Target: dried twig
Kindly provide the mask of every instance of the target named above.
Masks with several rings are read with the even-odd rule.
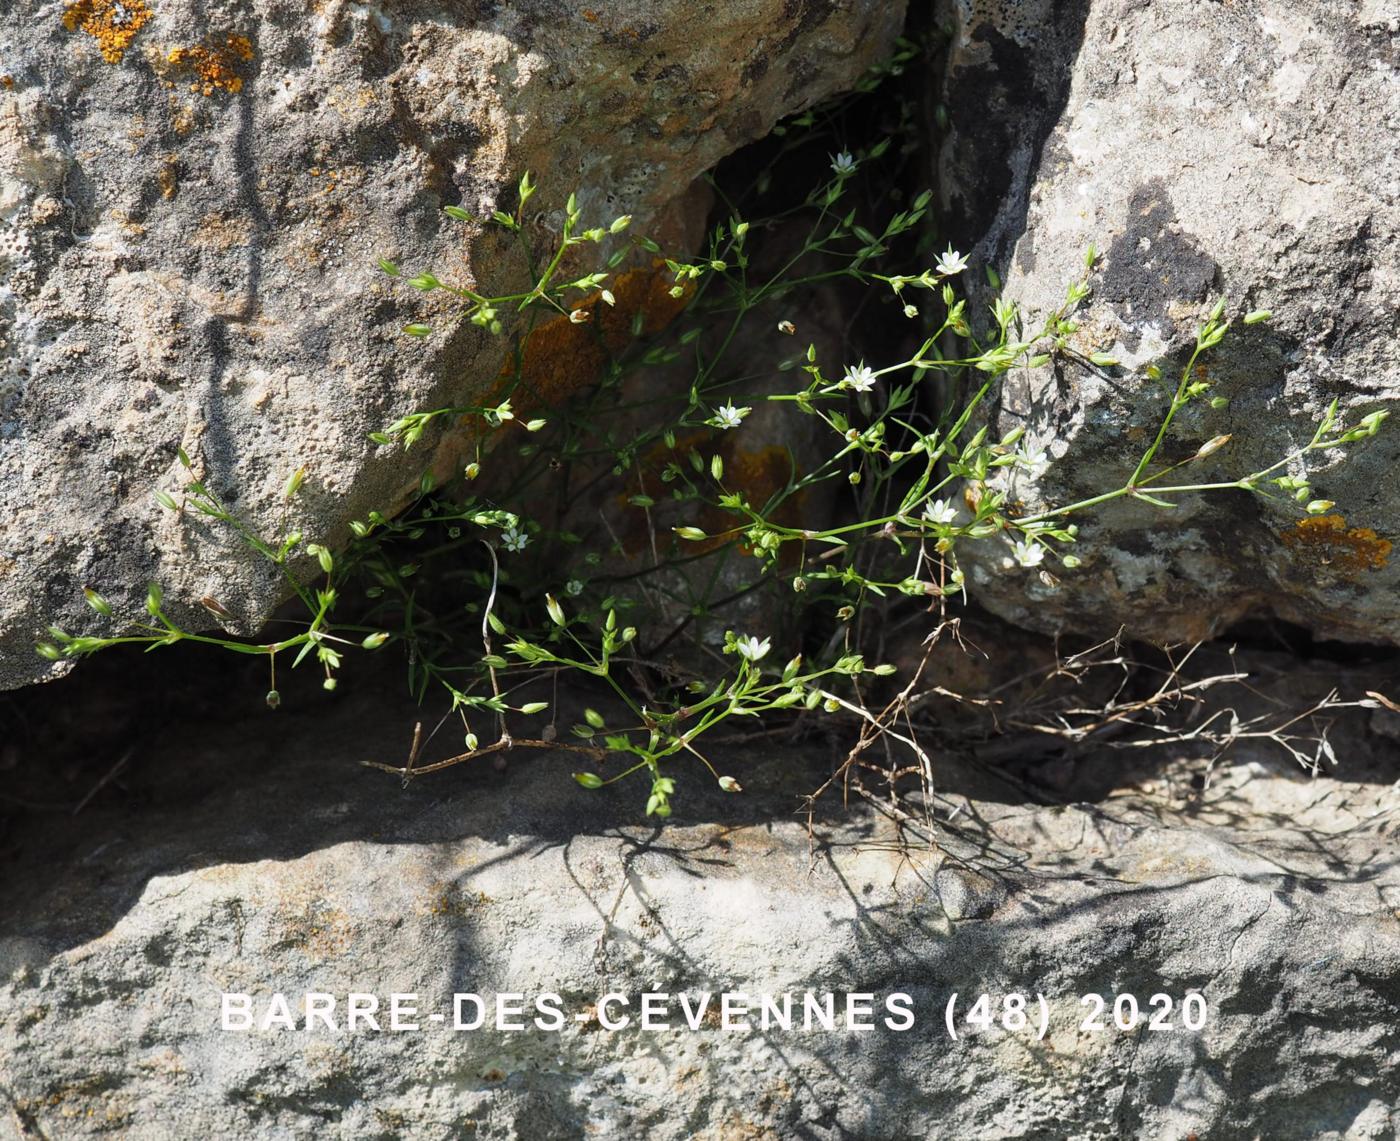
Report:
[[[107,785],[127,764],[134,753],[134,747],[127,749],[114,765],[89,790],[72,810],[72,815],[76,816],[85,808],[101,789]]]
[[[523,748],[544,749],[557,752],[574,752],[583,754],[598,762],[603,761],[613,751],[604,747],[583,745],[565,742],[515,738],[506,735],[493,743],[459,755],[426,765],[416,765],[418,741],[422,724],[415,727],[414,748],[406,765],[395,766],[376,761],[366,760],[360,762],[362,766],[403,776],[406,785],[411,776],[425,775],[485,756],[519,747]]]

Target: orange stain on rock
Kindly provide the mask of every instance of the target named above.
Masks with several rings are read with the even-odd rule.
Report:
[[[690,301],[695,287],[690,283],[679,298],[669,295],[673,286],[663,261],[656,261],[652,266],[626,271],[611,278],[607,285],[614,297],[614,305],[608,306],[598,291],[576,306],[573,311],[587,315],[579,324],[562,315],[541,321],[526,338],[521,353],[505,361],[488,402],[509,396],[517,415],[551,409],[600,379],[612,358],[622,352],[633,338],[633,323],[641,316],[640,335],[651,335],[667,327]]]
[[[640,457],[640,473],[634,472],[627,486],[614,499],[628,523],[621,534],[623,550],[634,557],[649,548],[650,536],[643,513],[628,508],[632,497],[640,493],[655,494],[662,485],[660,476],[669,462],[684,466],[689,451],[710,449],[723,459],[726,490],[740,492],[751,507],[762,512],[769,502],[787,486],[795,465],[789,447],[773,443],[754,449],[745,448],[742,434],[715,430],[696,430],[677,440],[674,449],[658,442]],[[684,521],[704,531],[708,538],[684,543],[687,553],[715,550],[732,540],[731,529],[744,525],[743,517],[713,504],[703,504],[695,518]],[[780,526],[800,527],[805,492],[800,492],[781,503],[769,518]],[[742,541],[739,548],[748,554],[750,546]],[[795,547],[784,553],[796,557]]]
[[[1348,528],[1343,516],[1336,514],[1306,517],[1280,535],[1285,545],[1298,558],[1320,567],[1330,567],[1348,573],[1382,569],[1387,563],[1392,549],[1392,542],[1380,537],[1371,528]]]
[[[505,359],[491,388],[480,398],[481,406],[493,407],[508,399],[518,422],[548,413],[602,379],[609,364],[633,340],[633,322],[639,322],[641,335],[655,334],[669,325],[691,300],[695,286],[688,282],[680,296],[670,296],[674,283],[662,259],[649,265],[615,274],[606,283],[615,303],[607,306],[600,289],[573,307],[587,316],[577,324],[562,314],[542,320],[522,337],[519,349]],[[436,460],[456,467],[456,451],[482,439],[490,439],[492,429],[483,416],[472,413],[461,416]]]

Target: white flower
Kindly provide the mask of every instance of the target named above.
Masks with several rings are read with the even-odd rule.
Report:
[[[848,176],[856,170],[858,163],[849,151],[843,151],[832,157],[831,169],[839,176]]]
[[[529,536],[512,526],[503,532],[501,541],[504,549],[508,551],[518,552],[524,549],[529,541]]]
[[[911,304],[906,304],[903,308],[903,313],[906,318],[913,319],[919,315],[919,311],[915,305]]]
[[[842,382],[844,386],[859,392],[866,392],[873,388],[877,378],[873,370],[862,362],[856,366],[847,366]]]
[[[953,250],[950,244],[947,251],[940,256],[935,266],[936,270],[941,274],[951,276],[960,273],[967,268],[967,260],[963,255]]]
[[[1015,562],[1023,567],[1032,568],[1041,564],[1045,556],[1045,548],[1032,540],[1022,539],[1013,543],[1012,554]]]
[[[939,499],[926,503],[923,510],[924,516],[931,522],[938,524],[951,524],[957,517],[957,508],[945,500]]]
[[[751,662],[756,662],[763,658],[771,649],[771,642],[767,638],[760,640],[756,637],[751,635],[736,639],[735,649],[742,657]]]
[[[751,411],[751,407],[736,407],[731,402],[719,407],[716,411],[716,415],[712,418],[711,423],[722,429],[730,429],[739,427],[743,420]]]
[[[565,589],[567,594],[575,597],[581,594],[584,589],[584,583],[577,579],[572,579],[567,582]]]

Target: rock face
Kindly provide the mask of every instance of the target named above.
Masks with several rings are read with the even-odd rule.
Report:
[[[571,6],[548,3],[299,2],[275,0],[212,8],[186,0],[78,0],[65,6],[20,0],[0,12],[0,542],[0,690],[44,676],[31,643],[53,621],[76,633],[94,628],[80,606],[84,584],[137,611],[147,581],[161,581],[178,618],[207,624],[194,600],[211,595],[250,630],[283,595],[283,582],[227,532],[162,514],[151,493],[181,486],[175,448],[184,446],[197,474],[256,532],[336,542],[349,520],[398,505],[420,477],[429,453],[391,454],[365,438],[406,412],[453,403],[483,391],[502,365],[504,345],[386,281],[374,266],[379,255],[493,292],[521,288],[526,267],[513,243],[442,215],[446,204],[478,214],[513,205],[512,188],[527,169],[541,186],[528,227],[542,241],[573,190],[590,225],[630,212],[637,229],[680,245],[695,238],[705,203],[687,194],[696,176],[788,114],[848,85],[890,49],[904,6],[866,1],[753,0],[723,5],[687,0]],[[403,336],[403,324],[438,317],[442,330],[424,343]],[[292,507],[280,495],[285,479],[305,465],[308,483]]]
[[[1012,493],[1030,512],[1121,488],[1157,429],[1198,324],[1222,294],[1232,315],[1268,308],[1272,321],[1231,331],[1200,374],[1229,405],[1214,410],[1204,398],[1188,408],[1167,438],[1161,458],[1180,461],[1216,435],[1233,437],[1220,452],[1183,470],[1188,483],[1235,479],[1274,463],[1308,440],[1334,397],[1350,420],[1389,405],[1400,391],[1400,150],[1400,88],[1395,7],[1376,3],[1295,6],[1049,1],[1036,4],[959,4],[949,8],[960,26],[946,79],[950,126],[939,163],[954,231],[1003,270],[1007,294],[1032,315],[1056,309],[1093,243],[1101,254],[1071,346],[1085,355],[1106,350],[1122,367],[1098,369],[1067,362],[1008,379],[995,429],[1023,426],[1049,464],[1012,482]],[[972,584],[979,598],[1008,619],[1042,629],[1110,632],[1124,623],[1133,634],[1171,641],[1209,635],[1251,611],[1269,611],[1325,637],[1400,642],[1400,559],[1391,555],[1400,503],[1394,478],[1400,437],[1393,424],[1349,453],[1313,453],[1313,497],[1335,501],[1335,509],[1309,522],[1286,495],[1267,501],[1242,493],[1189,497],[1172,512],[1126,499],[1079,516],[1083,566],[1046,580],[1035,572],[1004,573],[998,552],[973,558]],[[1140,369],[1159,364],[1163,381],[1149,381]]]
[[[636,785],[588,793],[569,780],[570,757],[535,756],[500,776],[485,768],[418,779],[409,789],[354,762],[402,757],[404,719],[415,713],[375,697],[202,727],[196,753],[166,731],[136,746],[122,775],[73,817],[40,817],[4,832],[0,904],[0,1070],[7,1121],[18,1136],[520,1138],[1242,1137],[1356,1139],[1392,1136],[1400,1123],[1400,922],[1396,915],[1394,744],[1348,748],[1340,779],[1299,780],[1247,742],[1201,793],[1187,770],[1128,777],[1123,752],[1084,763],[1122,785],[1108,798],[1061,808],[1008,803],[1005,779],[940,763],[937,850],[871,810],[818,812],[812,845],[794,799],[826,774],[794,751],[717,755],[746,785],[743,796],[721,794],[700,768],[681,770],[677,816],[663,831],[642,825]],[[876,994],[875,1030],[727,1029],[713,1009],[691,1030],[673,999],[669,1030],[605,1029],[598,1018],[637,1013],[642,994],[763,993]],[[568,1018],[563,1030],[450,1030],[455,993],[496,996],[558,994]],[[278,991],[298,1001],[308,991],[338,995],[337,1029],[220,1030],[222,992],[253,994],[261,1021]],[[979,994],[1023,993],[1047,998],[1049,1032],[961,1025],[956,1043],[945,1032],[945,1006],[955,991],[964,1016]],[[347,993],[418,995],[420,1031],[343,1030]],[[1171,1029],[1151,1029],[1115,996],[1132,994],[1149,1017],[1153,995],[1172,997]],[[916,1023],[902,1032],[880,1026],[885,995],[909,994]],[[1187,994],[1204,996],[1208,1017],[1199,1032],[1180,1025]],[[1096,1028],[1081,1029],[1092,993],[1109,1003]],[[610,991],[629,996],[628,1009],[597,1005]]]

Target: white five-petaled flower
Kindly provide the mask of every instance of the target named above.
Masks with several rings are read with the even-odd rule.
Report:
[[[518,552],[524,549],[529,541],[529,536],[512,525],[504,531],[501,538],[502,547],[507,551]]]
[[[923,515],[931,522],[938,524],[951,524],[957,517],[957,508],[945,500],[939,499],[930,501],[924,505]]]
[[[584,591],[584,583],[577,579],[572,579],[567,582],[565,590],[568,595],[573,596],[578,596]]]
[[[877,378],[875,372],[862,362],[856,366],[847,366],[842,384],[846,387],[859,392],[866,392],[873,388]]]
[[[766,638],[761,640],[754,636],[750,635],[736,639],[735,649],[742,657],[751,662],[757,662],[765,656],[771,649],[771,641]]]
[[[716,426],[723,429],[730,429],[739,427],[745,417],[752,409],[748,407],[737,407],[730,402],[718,408],[712,422]]]
[[[848,176],[856,170],[858,162],[849,151],[843,151],[832,157],[831,169],[839,176]]]
[[[1020,539],[1015,542],[1012,547],[1012,554],[1015,562],[1023,567],[1032,568],[1041,564],[1045,556],[1045,548],[1032,540]]]
[[[961,254],[954,250],[950,245],[947,251],[940,255],[935,267],[940,274],[950,276],[958,274],[967,268],[967,259]]]

